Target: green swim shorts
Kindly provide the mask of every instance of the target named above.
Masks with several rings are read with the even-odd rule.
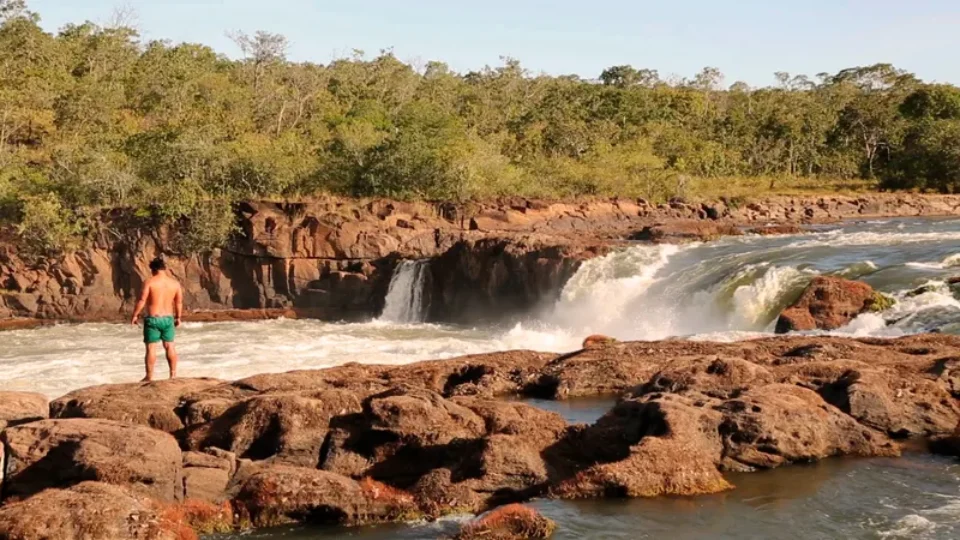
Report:
[[[148,317],[144,318],[143,330],[144,338],[144,343],[149,344],[156,343],[162,341],[165,343],[173,342],[175,337],[175,322],[173,316]]]

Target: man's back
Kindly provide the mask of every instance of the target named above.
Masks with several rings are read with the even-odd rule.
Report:
[[[176,308],[181,291],[181,286],[176,280],[164,273],[159,275],[153,276],[144,284],[144,288],[148,292],[147,307],[146,311],[151,316],[170,316],[176,314]]]
[[[145,311],[147,315],[143,322],[143,332],[146,349],[145,359],[146,375],[142,381],[148,382],[153,380],[153,373],[156,360],[156,346],[159,341],[163,343],[170,369],[171,378],[176,377],[177,356],[174,344],[176,328],[180,325],[182,314],[182,292],[179,282],[167,274],[165,263],[161,257],[156,257],[149,266],[153,275],[145,281],[131,319],[131,324],[137,325],[141,313]]]

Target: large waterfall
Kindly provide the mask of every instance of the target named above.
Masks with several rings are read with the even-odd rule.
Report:
[[[514,328],[514,335],[543,348],[558,340],[567,347],[588,334],[600,333],[623,339],[649,340],[676,337],[723,340],[742,339],[772,332],[778,313],[795,300],[813,276],[825,274],[860,279],[898,300],[896,307],[881,315],[865,315],[837,333],[890,336],[935,330],[960,332],[960,287],[948,287],[946,280],[957,273],[960,222],[889,221],[864,223],[792,236],[772,237],[734,237],[704,244],[670,245],[637,245],[585,262],[563,290],[557,305]]]
[[[385,300],[385,305],[380,317],[380,321],[399,323],[412,323],[423,322],[426,315],[426,310],[429,306],[425,299],[425,291],[429,271],[428,260],[404,260],[395,268]]]

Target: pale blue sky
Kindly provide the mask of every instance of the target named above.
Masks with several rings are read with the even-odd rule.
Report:
[[[285,34],[291,42],[290,58],[325,63],[356,48],[371,54],[391,46],[401,60],[443,60],[460,72],[500,63],[499,56],[515,56],[530,70],[595,77],[607,66],[625,64],[656,69],[663,75],[692,76],[706,65],[720,67],[728,84],[742,79],[753,85],[772,85],[775,70],[812,75],[856,65],[890,62],[925,79],[960,84],[960,0],[671,0],[664,1],[622,0],[487,0],[463,2],[443,0],[27,0],[32,9],[40,13],[43,25],[52,31],[69,22],[106,22],[117,6],[128,5],[137,13],[137,23],[145,38],[204,43],[233,56],[238,53],[224,32],[265,30]]]

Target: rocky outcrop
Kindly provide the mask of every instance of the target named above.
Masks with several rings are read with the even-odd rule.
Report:
[[[195,452],[189,451],[183,452],[182,461],[184,499],[217,503],[223,502],[226,497],[226,492],[231,480],[237,471],[238,461],[235,454],[218,448],[212,448],[204,452]]]
[[[66,505],[64,491],[83,505],[102,505],[102,499],[74,492],[91,479],[120,488],[119,506],[102,509],[108,522],[146,495],[160,504],[159,518],[220,531],[242,523],[263,526],[302,522],[348,525],[436,517],[455,512],[484,512],[502,505],[545,496],[572,498],[684,496],[734,490],[724,473],[758,471],[837,456],[898,456],[903,437],[930,441],[938,451],[952,452],[960,413],[956,392],[960,338],[944,335],[924,335],[890,340],[795,336],[730,343],[680,341],[608,343],[563,355],[515,351],[396,366],[357,365],[256,376],[234,382],[196,381],[152,389],[135,385],[77,391],[56,403],[85,402],[83,415],[115,415],[114,407],[133,397],[139,387],[156,408],[143,403],[127,423],[93,418],[41,420],[6,428],[1,437],[8,460],[1,517],[39,510],[18,501]],[[525,396],[553,399],[605,394],[619,398],[608,412],[591,425],[571,424],[559,415],[522,401]],[[491,537],[540,534],[511,519],[479,526],[474,530]],[[169,433],[151,428],[148,411],[172,411],[184,426]]]
[[[67,489],[49,489],[24,501],[0,507],[0,538],[12,540],[78,540],[101,539],[124,540],[188,540],[195,537],[192,530],[164,519],[153,501],[141,496],[134,495],[120,487],[96,482],[83,482]]]
[[[794,224],[778,224],[774,225],[766,225],[758,227],[749,228],[745,232],[749,234],[764,236],[791,235],[803,233],[803,229],[801,226]]]
[[[776,333],[782,333],[820,329],[825,330],[834,330],[847,324],[859,315],[866,312],[880,311],[889,305],[889,301],[881,294],[865,283],[831,276],[819,276],[814,278],[796,302],[782,312],[776,324]]]
[[[171,435],[142,426],[98,419],[71,419],[67,420],[44,420],[6,429],[0,435],[0,440],[5,448],[7,463],[3,487],[4,501],[23,499],[49,488],[64,488],[84,481],[91,480],[126,487],[134,493],[159,500],[170,501],[182,498],[181,453],[178,443]]]
[[[57,399],[50,403],[50,414],[52,418],[99,418],[144,425],[172,433],[185,427],[176,412],[181,399],[185,396],[222,383],[215,379],[172,379],[146,383],[101,385],[77,390]]]
[[[639,240],[657,243],[680,243],[694,241],[703,241],[714,240],[724,236],[736,236],[742,234],[736,223],[710,220],[672,220],[647,226],[630,237],[633,240]]]
[[[235,206],[240,232],[223,248],[199,255],[184,255],[178,251],[178,229],[163,227],[121,211],[103,212],[84,248],[56,260],[31,261],[18,252],[15,234],[0,232],[0,328],[25,325],[10,318],[25,317],[46,320],[118,320],[128,313],[148,272],[147,263],[158,254],[165,255],[172,273],[184,284],[189,317],[206,320],[221,317],[212,313],[251,310],[228,318],[287,316],[303,316],[340,319],[369,316],[380,312],[392,272],[401,258],[434,259],[430,266],[434,276],[430,316],[435,319],[481,315],[496,307],[498,314],[530,308],[551,299],[583,259],[605,252],[611,243],[632,237],[656,241],[703,240],[740,232],[738,226],[809,223],[861,217],[954,215],[960,213],[959,196],[890,195],[878,194],[855,197],[777,197],[753,202],[726,200],[695,204],[678,201],[657,205],[641,200],[620,199],[573,202],[506,200],[479,204],[414,203],[327,198],[301,203],[247,202]]]
[[[287,523],[307,521],[313,524],[360,524],[399,520],[416,515],[414,500],[412,496],[385,485],[369,480],[359,482],[343,476],[324,471],[299,467],[269,466],[254,473],[245,481],[235,499],[235,506],[252,521],[255,526],[266,527]]]
[[[47,418],[48,414],[48,401],[45,395],[28,392],[8,392],[0,391],[0,433],[8,426],[13,426]]]
[[[554,522],[538,513],[534,509],[518,504],[511,504],[496,509],[464,525],[456,536],[454,540],[514,540],[543,539],[550,538],[556,527]]]
[[[194,449],[218,448],[227,450],[243,458],[262,460],[269,458],[272,462],[311,467],[318,463],[320,448],[326,438],[331,420],[337,416],[359,412],[361,408],[360,398],[351,391],[330,389],[297,393],[272,394],[245,399],[227,409],[213,420],[191,426],[183,437],[187,448]]]

